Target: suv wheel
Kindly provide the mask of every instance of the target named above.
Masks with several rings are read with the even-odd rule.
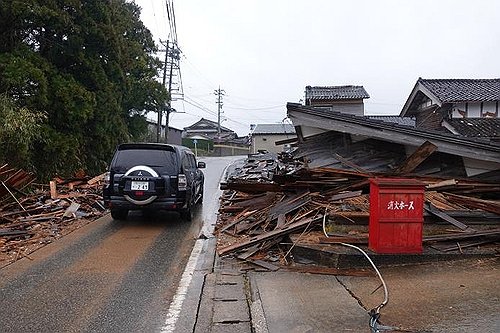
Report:
[[[128,214],[128,210],[124,209],[111,209],[111,215],[113,219],[118,220],[124,220],[127,218]]]
[[[193,211],[191,207],[190,205],[189,207],[180,211],[181,220],[182,219],[186,221],[192,221],[192,220],[194,216]]]

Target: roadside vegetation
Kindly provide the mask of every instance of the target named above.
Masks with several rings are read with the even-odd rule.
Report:
[[[151,33],[140,20],[140,9],[136,4],[123,0],[108,1],[96,0],[76,0],[58,1],[36,0],[6,0],[0,2],[0,164],[6,164],[34,172],[42,179],[48,179],[56,175],[69,176],[82,169],[89,174],[97,174],[104,171],[117,143],[136,140],[144,136],[147,130],[145,114],[149,111],[155,111],[166,103],[169,94],[157,79],[163,64],[155,55],[157,49]]]

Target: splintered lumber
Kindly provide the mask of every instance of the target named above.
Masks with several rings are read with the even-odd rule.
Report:
[[[413,171],[424,161],[437,149],[437,146],[426,140],[422,145],[407,158],[393,173],[394,175],[398,175],[410,173]]]
[[[323,217],[321,215],[320,217],[310,218],[295,222],[287,225],[281,229],[276,229],[257,236],[245,239],[239,242],[223,248],[218,251],[220,256],[243,249],[270,239],[288,234],[300,228],[317,222],[322,221]]]
[[[296,210],[311,201],[310,194],[309,192],[303,192],[305,193],[300,193],[285,200],[278,203],[270,209],[269,215],[269,219],[272,220],[276,219],[281,214],[286,214]]]
[[[102,174],[92,178],[89,180],[87,182],[88,185],[93,185],[100,182],[104,181],[106,173],[104,173]]]
[[[444,194],[451,199],[467,207],[470,207],[480,209],[494,213],[500,215],[500,201],[485,200],[471,197],[469,196],[458,195],[449,193]]]
[[[462,230],[475,231],[474,229],[457,220],[436,208],[430,203],[425,203],[424,205],[424,209],[428,212],[442,219],[447,222],[448,222]]]

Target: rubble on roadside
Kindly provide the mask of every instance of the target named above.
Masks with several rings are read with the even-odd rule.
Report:
[[[36,176],[30,173],[4,165],[0,169],[0,266],[6,265],[23,257],[29,258],[29,254],[39,248],[103,215],[106,211],[101,202],[102,200],[101,191],[104,175],[91,178],[82,173],[71,179],[65,179],[56,178],[48,184],[35,184]]]
[[[244,165],[233,173],[221,187],[224,191],[220,201],[219,219],[216,228],[218,240],[217,252],[221,256],[231,256],[249,264],[248,268],[275,270],[282,268],[293,269],[291,252],[300,241],[318,245],[341,243],[359,244],[365,247],[368,243],[369,193],[369,179],[373,177],[392,177],[389,173],[366,172],[353,166],[351,170],[328,168],[307,169],[307,165],[287,155],[277,156],[269,153],[250,155]],[[424,245],[435,251],[445,253],[462,253],[493,244],[496,252],[500,253],[500,185],[494,182],[399,173],[396,177],[417,179],[425,184]],[[326,274],[336,274],[326,268],[310,267],[308,271],[303,266],[300,270]]]

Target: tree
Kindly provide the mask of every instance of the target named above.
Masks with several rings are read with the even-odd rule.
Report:
[[[33,144],[31,163],[41,177],[50,177],[55,174],[68,175],[82,168],[93,174],[104,170],[116,145],[142,136],[146,128],[145,112],[156,110],[167,102],[168,96],[166,90],[156,79],[162,64],[153,54],[158,50],[149,31],[140,20],[140,9],[133,3],[122,0],[27,0],[21,1],[5,0],[0,3],[0,93],[6,94],[20,109],[25,108],[36,114],[46,114],[46,119],[40,124],[39,134]]]
[[[45,114],[38,112],[33,112],[25,108],[17,107],[13,101],[3,93],[0,97],[0,141],[2,144],[2,149],[0,149],[0,161],[4,161],[17,166],[27,169],[34,169],[30,163],[32,159],[31,153],[33,152],[33,142],[39,138],[39,131],[41,126],[41,122],[45,119]]]

